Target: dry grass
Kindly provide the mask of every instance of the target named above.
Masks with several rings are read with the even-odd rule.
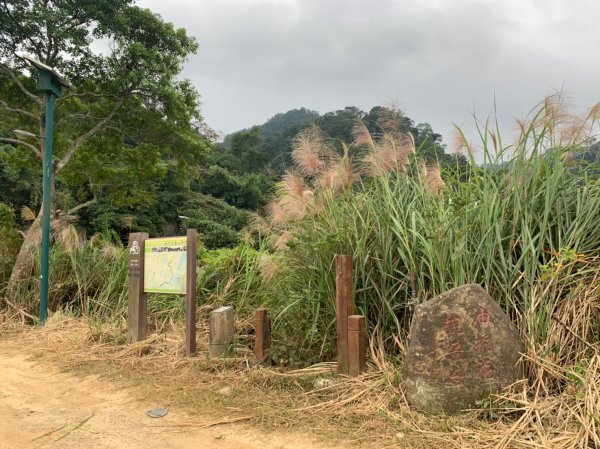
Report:
[[[167,330],[152,333],[146,341],[125,346],[123,325],[103,325],[54,314],[43,328],[19,328],[9,316],[2,320],[3,337],[64,368],[83,374],[96,373],[134,387],[137,395],[184,409],[192,417],[249,421],[268,431],[286,428],[309,431],[322,437],[364,447],[449,448],[574,448],[583,449],[600,447],[600,347],[582,343],[578,366],[561,366],[531,349],[525,356],[531,372],[544,372],[543,376],[521,381],[502,393],[482,403],[481,407],[456,416],[429,417],[412,410],[407,405],[398,368],[383,349],[386,345],[377,333],[371,338],[369,371],[355,378],[335,376],[335,363],[323,363],[302,369],[288,370],[256,366],[250,348],[252,341],[252,324],[249,318],[236,323],[239,335],[236,358],[212,360],[207,357],[207,327],[202,324],[198,328],[199,356],[194,358],[184,357],[184,328],[178,324],[171,324]],[[557,340],[573,342],[571,332],[583,332],[576,321],[585,302],[588,309],[597,312],[598,298],[588,301],[593,290],[581,295],[581,303],[557,314],[572,324],[570,338],[557,326]],[[199,309],[199,322],[205,323],[210,306]],[[405,342],[394,339],[399,352],[404,352]],[[320,386],[313,382],[318,378],[331,379]],[[224,386],[231,389],[230,396],[219,393]],[[539,379],[545,379],[549,386],[546,392]],[[562,381],[560,390],[553,384],[558,378]]]

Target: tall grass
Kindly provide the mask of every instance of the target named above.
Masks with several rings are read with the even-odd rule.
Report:
[[[64,232],[63,236],[69,234],[70,238],[61,238],[59,233],[55,233],[50,255],[49,309],[92,318],[96,320],[117,322],[124,326],[126,322],[128,302],[128,252],[119,241],[112,238],[110,234],[99,234],[86,241],[75,234]],[[271,289],[263,283],[263,278],[258,275],[259,266],[258,261],[259,253],[246,243],[232,249],[207,250],[201,247],[198,251],[197,284],[198,304],[212,307],[227,304],[234,304],[241,317],[250,316],[255,308],[268,302]],[[152,329],[159,329],[174,321],[184,319],[184,296],[151,293],[148,297],[148,310],[149,322]],[[39,257],[34,257],[31,275],[19,285],[17,305],[10,303],[9,307],[27,321],[34,323],[37,319],[39,303],[40,274]]]
[[[482,163],[477,164],[471,150],[468,163],[440,167],[425,167],[418,153],[407,159],[407,137],[385,133],[366,140],[364,128],[359,129],[365,157],[353,163],[353,173],[344,178],[354,180],[342,189],[324,188],[318,171],[299,171],[295,183],[304,187],[293,189],[284,184],[271,207],[271,211],[297,205],[288,220],[273,215],[266,231],[272,246],[282,262],[279,280],[286,288],[286,297],[282,301],[279,325],[282,332],[295,335],[297,343],[329,357],[333,348],[335,312],[333,262],[335,254],[344,253],[354,255],[355,287],[358,311],[367,316],[372,329],[378,329],[390,342],[407,332],[413,306],[454,287],[473,282],[481,284],[515,321],[531,345],[549,352],[559,350],[545,344],[556,329],[557,312],[599,267],[600,231],[600,184],[578,165],[574,166],[573,154],[585,146],[590,135],[567,129],[582,123],[556,111],[563,105],[553,99],[543,103],[532,115],[515,144],[503,146],[499,131],[485,124],[480,127]],[[588,133],[593,128],[597,116],[586,116]],[[588,310],[588,327],[593,325],[593,314],[598,303],[595,299],[595,306]],[[333,164],[340,164],[341,157],[332,163],[314,164],[330,171]],[[572,317],[563,315],[564,325],[569,328]],[[285,236],[285,246],[272,245]],[[305,139],[299,151],[308,152]],[[314,155],[323,154],[323,150],[314,149]]]

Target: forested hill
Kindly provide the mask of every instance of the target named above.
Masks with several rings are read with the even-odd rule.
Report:
[[[333,146],[342,151],[342,143],[351,144],[353,128],[361,119],[373,135],[379,135],[381,123],[393,115],[398,131],[412,133],[421,156],[427,159],[441,161],[451,157],[444,153],[442,138],[427,123],[417,124],[409,117],[387,108],[376,106],[365,112],[353,106],[323,114],[303,107],[275,115],[265,123],[226,136],[222,143],[212,143],[199,132],[191,130],[187,140],[171,142],[173,133],[157,134],[158,138],[151,142],[155,152],[136,151],[137,159],[110,158],[98,166],[90,164],[96,159],[83,160],[94,172],[90,181],[66,171],[57,177],[57,196],[63,208],[77,200],[81,202],[94,193],[94,202],[78,212],[78,227],[89,236],[99,232],[125,240],[129,232],[144,231],[154,236],[179,234],[187,227],[198,228],[206,248],[234,246],[238,243],[251,212],[260,212],[272,194],[276,184],[291,165],[291,152],[295,136],[306,127],[316,124]],[[24,207],[36,210],[40,207],[40,185],[39,166],[30,158],[25,158],[28,149],[15,145],[0,145],[0,201],[13,210],[15,215]],[[141,146],[133,137],[128,136],[123,143],[113,142],[114,148]],[[20,227],[27,230],[28,222],[18,219]],[[93,141],[94,149],[105,141]],[[24,126],[15,124],[10,127],[18,128]],[[104,150],[91,155],[105,154]],[[173,148],[181,148],[175,154]],[[81,167],[74,164],[75,171]]]
[[[284,113],[277,114],[263,124],[227,135],[221,144],[222,151],[226,152],[230,151],[241,156],[248,153],[262,162],[266,162],[270,170],[280,174],[289,166],[289,161],[293,139],[302,129],[315,123],[335,145],[341,142],[349,143],[353,141],[352,130],[358,121],[363,121],[374,135],[378,134],[380,125],[392,111],[388,108],[380,106],[372,107],[369,112],[365,112],[353,106],[349,106],[339,110],[326,113],[322,115],[315,111],[304,108],[294,109]],[[434,131],[428,123],[416,124],[410,117],[400,114],[398,118],[398,130],[404,132],[410,132],[415,138],[416,146],[421,149],[421,154],[428,159],[432,160],[443,161],[446,156],[444,152],[445,146],[442,142],[442,136]]]

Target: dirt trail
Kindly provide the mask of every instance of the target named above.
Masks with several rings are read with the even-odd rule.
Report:
[[[177,412],[177,407],[171,407],[167,416],[159,419],[152,419],[145,415],[146,410],[162,404],[152,404],[136,401],[130,392],[93,376],[82,378],[61,372],[46,362],[31,360],[18,349],[4,342],[0,352],[0,449],[41,449],[45,448],[76,449],[177,449],[181,448],[224,449],[331,449],[335,447],[319,443],[309,436],[277,433],[265,434],[245,425],[237,424],[227,424],[201,429],[196,427],[215,419],[193,420],[195,428],[174,427],[178,424],[192,422],[186,415]]]

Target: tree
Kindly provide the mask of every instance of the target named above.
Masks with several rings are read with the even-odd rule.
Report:
[[[203,124],[198,109],[198,96],[189,82],[177,80],[186,56],[196,51],[196,42],[182,29],[177,29],[149,10],[133,6],[133,0],[0,0],[0,115],[3,135],[18,126],[40,136],[44,136],[44,114],[42,97],[36,93],[36,76],[30,73],[20,54],[27,53],[63,73],[75,88],[57,101],[55,145],[53,167],[54,190],[66,187],[56,198],[67,206],[63,215],[71,216],[109,191],[125,202],[137,197],[143,197],[156,176],[164,176],[171,161],[176,161],[175,165],[192,161],[203,144],[199,134]],[[31,258],[39,243],[35,237],[41,222],[41,211],[27,233],[11,275],[7,292],[12,295],[17,284],[27,273]],[[29,150],[42,164],[45,156],[43,141],[24,142],[11,137],[0,137],[0,141]],[[123,196],[122,191],[134,178],[136,186]],[[58,210],[57,204],[53,204],[53,215]]]
[[[341,142],[350,143],[353,139],[353,130],[356,125],[363,118],[364,114],[361,110],[355,107],[346,107],[342,110],[338,110],[334,112],[329,112],[323,115],[317,122],[322,130],[330,137],[334,139],[334,143],[339,150],[341,150]]]

